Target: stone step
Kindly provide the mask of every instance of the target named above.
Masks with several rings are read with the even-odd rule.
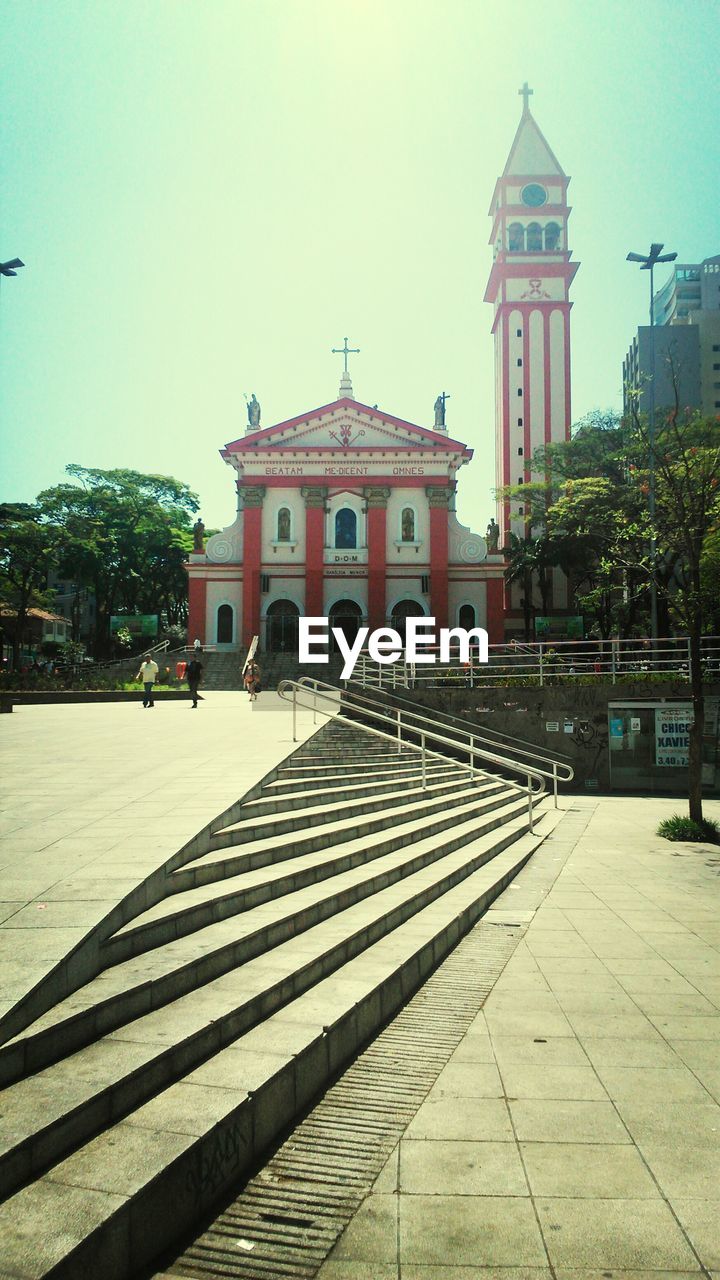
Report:
[[[481,781],[471,782],[467,779],[464,787],[454,781],[450,782],[429,783],[426,789],[418,787],[392,791],[381,796],[345,802],[342,809],[342,824],[354,823],[358,830],[369,832],[380,830],[394,820],[392,810],[411,807],[414,813],[431,813],[451,802],[459,802],[459,797],[478,788],[512,785],[485,775]],[[257,844],[261,841],[289,835],[300,841],[305,839],[306,828],[337,825],[338,806],[328,803],[306,807],[296,813],[278,814],[254,819],[250,826],[242,822],[237,822],[213,833],[209,840],[211,852],[242,844]]]
[[[42,1071],[6,1088],[0,1127],[0,1192],[5,1195],[61,1160],[111,1123],[128,1114],[163,1088],[183,1076],[274,1011],[305,991],[471,874],[507,847],[526,829],[527,819],[518,800],[509,806],[501,829],[488,832],[464,847],[405,877],[397,866],[396,880],[302,933],[274,947],[272,951],[158,1009],[153,1010]]]
[[[521,835],[511,847],[424,908],[319,983],[193,1069],[182,1081],[164,1086],[155,1095],[0,1206],[0,1234],[3,1240],[3,1271],[19,1280],[104,1278],[126,1280],[136,1276],[255,1165],[270,1145],[377,1029],[392,1016],[523,866],[538,844],[537,838]]]
[[[259,920],[227,918],[150,952],[117,963],[40,1017],[27,1031],[0,1048],[0,1083],[5,1084],[31,1071],[35,1072],[61,1056],[91,1042],[95,1036],[117,1028],[153,1008],[157,1008],[246,962],[272,946],[311,927],[327,914],[327,902],[322,912],[314,901],[318,895],[307,888],[284,900]],[[445,832],[440,845],[445,852],[453,852],[476,839],[480,831],[477,812],[465,809],[455,818],[436,819],[431,830],[410,823],[398,829],[396,836],[388,836],[376,847],[377,856],[413,845],[417,853],[431,848],[438,833]],[[357,840],[352,851],[366,857],[367,841]],[[507,798],[500,797],[495,807],[502,809]],[[504,813],[495,813],[495,818],[502,822]]]
[[[492,781],[478,791],[477,783],[471,800],[452,807],[446,802],[434,808],[433,812],[416,818],[416,805],[410,819],[401,821],[402,816],[397,809],[393,812],[394,823],[384,827],[380,818],[374,817],[361,827],[355,822],[348,824],[341,817],[335,822],[312,828],[304,838],[297,836],[286,844],[280,844],[273,838],[257,841],[246,846],[238,845],[208,852],[199,853],[195,859],[173,873],[174,891],[180,891],[219,880],[260,867],[279,864],[286,858],[308,855],[336,845],[352,849],[387,851],[415,838],[418,831],[426,835],[436,834],[454,823],[464,821],[485,807],[487,800],[494,797],[502,803],[509,793],[501,781]],[[373,837],[371,846],[368,837]]]
[[[336,784],[332,789],[334,794],[343,795],[362,785],[383,783],[393,778],[398,783],[408,782],[414,784],[421,782],[423,776],[414,769],[389,768],[385,770],[355,770],[335,779]],[[323,771],[313,776],[300,773],[298,777],[289,779],[284,775],[268,785],[265,790],[269,796],[288,796],[295,792],[311,790],[316,791],[327,789],[328,783],[327,771]],[[428,779],[440,780],[444,778],[456,777],[459,781],[468,779],[468,771],[452,764],[445,766],[439,764],[433,768],[427,767],[426,774]]]
[[[413,855],[414,844],[410,839],[400,844],[394,839],[390,850],[383,850],[362,840],[346,844],[293,858],[291,848],[286,858],[277,865],[243,872],[172,895],[137,917],[104,943],[106,959],[110,963],[163,945],[228,917],[249,912],[267,902],[282,898],[325,880],[333,880],[327,891],[334,902],[340,876],[353,871],[350,887],[343,892],[352,895],[371,862],[374,873],[364,881],[368,890],[386,874],[382,859],[396,859],[401,854],[407,854],[407,875],[412,869],[413,856],[429,861],[445,852],[449,841],[433,837],[436,844],[432,854]],[[500,791],[473,804],[472,830],[487,823],[487,816],[518,802],[516,796],[510,800],[506,792]],[[408,824],[415,839],[425,834],[424,826],[411,819]],[[335,909],[341,909],[347,902],[338,900]],[[492,816],[491,826],[503,819]],[[466,839],[471,834],[465,826]]]
[[[241,822],[247,822],[277,813],[288,813],[298,810],[329,806],[336,814],[339,804],[370,798],[384,799],[391,796],[399,803],[402,795],[438,794],[468,783],[469,771],[451,766],[426,777],[427,785],[423,791],[421,772],[414,772],[398,778],[387,775],[376,781],[355,780],[347,781],[343,785],[299,787],[295,785],[286,790],[279,784],[272,784],[265,788],[261,796],[242,805]],[[362,805],[355,812],[369,812],[368,806]]]

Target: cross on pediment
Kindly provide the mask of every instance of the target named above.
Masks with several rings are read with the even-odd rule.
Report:
[[[347,360],[348,354],[355,353],[360,353],[360,349],[352,349],[348,347],[348,338],[344,337],[344,347],[340,349],[332,349],[333,354],[344,354],[344,373],[348,374],[348,362]]]

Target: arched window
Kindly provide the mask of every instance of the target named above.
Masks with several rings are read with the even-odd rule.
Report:
[[[217,610],[217,627],[216,632],[218,644],[232,644],[234,637],[234,612],[232,606],[227,603],[222,603]]]
[[[278,512],[277,519],[277,542],[287,542],[291,540],[291,516],[290,509],[286,507],[281,507]]]
[[[523,225],[518,222],[513,222],[508,229],[508,250],[511,252],[523,252],[525,245],[525,233]]]
[[[335,548],[340,549],[355,549],[357,545],[357,515],[351,508],[343,507],[335,515]]]
[[[561,230],[559,224],[551,222],[546,225],[544,234],[545,238],[545,250],[550,251],[554,251],[558,249],[560,242],[560,238]]]
[[[543,240],[542,229],[539,223],[533,222],[528,225],[527,232],[527,252],[543,251]]]
[[[415,513],[412,507],[403,507],[401,514],[401,540],[404,542],[414,542],[416,538]]]
[[[466,630],[470,630],[476,626],[476,612],[474,606],[466,603],[461,606],[459,610],[458,625]]]

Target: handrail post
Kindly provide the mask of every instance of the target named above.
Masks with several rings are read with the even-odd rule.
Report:
[[[398,753],[402,752],[401,724],[401,710],[398,708],[396,713],[397,719],[397,731]]]
[[[297,690],[295,686],[293,688],[293,742],[297,742],[297,731],[296,727],[297,719]]]
[[[557,762],[553,760],[553,783],[554,805],[557,810],[558,807],[558,785],[557,766]]]
[[[475,740],[474,735],[470,735],[470,777],[471,781],[474,781],[475,773]]]
[[[611,660],[612,682],[613,686],[616,682],[616,650],[614,641],[611,637]]]
[[[540,645],[539,656],[539,684],[542,689],[544,682],[543,664],[543,660],[542,645]]]
[[[528,810],[529,830],[532,835],[533,832],[533,801],[532,780],[531,775],[527,774],[528,792]]]
[[[426,790],[426,757],[425,734],[421,733],[422,769],[422,789]]]
[[[317,725],[317,680],[315,680],[313,690],[313,723]]]

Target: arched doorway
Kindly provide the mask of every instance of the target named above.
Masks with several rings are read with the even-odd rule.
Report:
[[[362,612],[360,608],[354,601],[344,599],[334,603],[329,612],[329,622],[330,628],[336,628],[342,631],[348,643],[352,644],[356,638],[358,630],[362,622]],[[332,652],[339,652],[336,639],[332,635]]]
[[[270,652],[289,652],[296,653],[298,646],[298,629],[299,609],[293,602],[284,599],[274,601],[268,606],[266,618],[266,650]]]
[[[404,643],[406,630],[406,622],[408,617],[425,617],[425,612],[422,606],[416,601],[409,599],[397,602],[392,609],[390,626],[398,632]]]
[[[227,603],[223,603],[218,607],[216,629],[217,644],[232,644],[234,639],[234,611],[231,605]]]

